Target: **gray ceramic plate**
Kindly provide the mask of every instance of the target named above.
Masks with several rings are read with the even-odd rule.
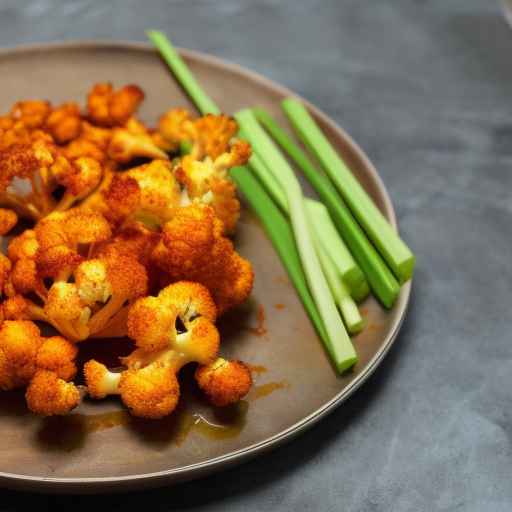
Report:
[[[254,265],[256,277],[252,298],[245,307],[222,321],[223,349],[226,354],[245,360],[254,366],[255,388],[241,406],[222,415],[203,403],[192,387],[185,384],[186,404],[171,418],[158,422],[142,422],[129,419],[116,400],[97,403],[84,402],[69,418],[40,419],[26,412],[21,394],[0,394],[0,484],[14,488],[60,492],[97,492],[157,486],[195,478],[240,462],[279,445],[311,426],[339,405],[367,379],[387,353],[405,316],[411,284],[404,286],[398,301],[392,311],[386,312],[371,298],[362,306],[368,327],[354,340],[360,360],[353,372],[343,377],[336,376],[280,262],[258,223],[249,212],[244,211],[237,235],[237,247]],[[154,123],[160,113],[173,106],[190,104],[154,50],[143,44],[86,42],[22,48],[0,52],[0,111],[5,111],[15,100],[33,97],[46,98],[55,103],[83,98],[93,82],[110,81],[119,84],[135,82],[145,90],[147,97],[141,112],[143,120]],[[290,91],[242,68],[199,53],[183,50],[183,55],[200,82],[228,114],[248,105],[262,105],[284,123],[278,104]],[[308,104],[312,114],[389,220],[395,224],[393,208],[384,186],[369,160],[349,136],[320,111]]]

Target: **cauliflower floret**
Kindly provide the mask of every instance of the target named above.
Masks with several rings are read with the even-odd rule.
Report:
[[[46,315],[41,307],[35,305],[33,302],[19,294],[15,294],[4,301],[2,305],[2,311],[3,315],[6,320],[34,320],[47,321]]]
[[[65,382],[75,377],[76,372],[75,359],[78,351],[74,345],[65,339],[58,336],[46,338],[41,336],[39,328],[33,323],[29,321],[15,321],[5,320],[0,328],[0,389],[7,390],[28,386],[26,397],[29,408],[35,413],[44,415],[65,414],[74,408],[80,402],[80,394],[74,384]]]
[[[12,389],[26,385],[33,376],[36,370],[36,360],[38,351],[42,343],[39,328],[33,323],[29,321],[13,321],[5,320],[0,329],[0,366],[2,370],[0,374],[0,388],[4,390]]]
[[[75,159],[81,157],[91,157],[101,163],[106,163],[107,151],[112,135],[112,130],[91,125],[86,121],[82,121],[81,128],[81,132],[80,136],[69,143],[64,149],[64,155],[70,159]]]
[[[54,336],[45,338],[37,353],[36,362],[36,367],[53,372],[59,378],[68,381],[74,378],[77,372],[77,368],[75,362],[78,352],[77,347],[72,343],[66,339],[60,336]]]
[[[128,318],[128,323],[127,327],[131,337],[140,341],[136,344],[140,347],[150,352],[163,349],[169,345],[175,337],[174,329],[177,317],[177,312],[174,307],[170,307],[159,297],[148,296],[135,302],[130,311]]]
[[[122,373],[119,386],[123,402],[134,416],[152,419],[159,419],[173,412],[178,402],[180,394],[180,390],[177,378],[172,368],[162,365],[152,365],[152,366],[136,370],[128,370]]]
[[[128,318],[128,332],[130,337],[135,340],[138,347],[149,352],[165,349],[171,343],[175,340],[178,335],[175,326],[178,316],[186,329],[190,328],[193,320],[200,316],[206,319],[213,324],[216,319],[216,307],[207,289],[198,283],[182,281],[162,289],[157,297],[146,297],[137,301],[131,309]]]
[[[17,213],[10,209],[0,208],[0,236],[6,235],[18,222],[18,218]]]
[[[102,399],[109,395],[113,395],[120,394],[119,384],[122,373],[109,371],[105,365],[94,360],[89,360],[84,366],[84,374],[86,381],[89,396],[95,399]]]
[[[168,159],[167,153],[158,147],[150,134],[147,130],[141,123],[134,119],[130,119],[123,128],[115,128],[108,149],[108,154],[110,158],[119,163],[127,163],[138,157],[142,157],[156,159]]]
[[[77,269],[75,273],[75,281],[78,288],[78,293],[80,298],[84,303],[92,305],[97,302],[106,303],[112,294],[112,285],[108,279],[108,273],[106,264],[102,261],[98,259],[94,259],[82,263]]]
[[[245,396],[249,391],[252,385],[252,377],[249,369],[242,361],[228,361],[222,358],[220,358],[208,365],[203,365],[198,367],[195,373],[195,378],[200,388],[207,396],[210,402],[216,406],[226,406],[237,402]]]
[[[81,157],[74,160],[69,160],[63,156],[58,154],[56,147],[43,141],[38,141],[31,144],[17,144],[0,151],[0,204],[9,207],[22,216],[38,220],[55,210],[64,210],[70,208],[74,202],[83,199],[94,191],[101,181],[103,171],[98,161],[88,157]],[[65,193],[61,200],[57,203],[52,195],[59,187],[63,185]]]
[[[107,214],[114,223],[125,223],[130,220],[141,222],[149,228],[154,228],[161,225],[173,216],[175,208],[180,202],[180,188],[171,171],[171,166],[169,162],[161,160],[155,160],[150,163],[136,167],[120,175],[116,175],[112,181],[110,187],[104,194],[108,207]]]
[[[112,254],[85,261],[78,266],[74,272],[75,283],[61,282],[55,282],[49,290],[44,310],[48,322],[52,323],[57,330],[72,340],[79,341],[101,332],[117,321],[117,315],[124,315],[124,309],[128,307],[130,303],[147,292],[147,276],[144,268],[134,257],[112,253]],[[122,336],[124,331],[121,326],[121,332],[116,336]],[[115,336],[115,332],[110,335]]]
[[[58,211],[67,210],[77,202],[87,197],[97,188],[101,181],[103,174],[102,167],[98,161],[89,157],[80,157],[73,161],[68,160],[60,155],[50,169],[50,171],[58,184],[64,186],[66,190],[63,196],[54,209]]]
[[[194,141],[197,137],[197,130],[194,121],[190,119],[190,115],[187,110],[180,108],[172,109],[162,115],[159,121],[158,132],[161,138],[160,144],[165,146],[170,151],[175,151],[179,148],[181,141]]]
[[[54,206],[54,201],[51,195],[51,190],[48,185],[48,168],[53,163],[55,155],[55,149],[52,144],[41,140],[31,143],[15,144],[0,151],[0,204],[14,210],[20,215],[37,220],[51,211]],[[24,189],[21,184],[27,185]]]
[[[244,301],[251,292],[253,281],[253,271],[249,262],[236,253],[231,242],[222,235],[222,224],[215,216],[213,209],[207,206],[194,204],[190,206],[177,209],[176,215],[163,228],[163,237],[153,252],[153,260],[159,268],[167,272],[171,281],[188,280],[199,282],[208,288],[214,299],[220,314]]]
[[[28,387],[25,395],[28,407],[33,413],[43,416],[66,415],[80,403],[80,393],[74,384],[66,381],[58,377],[54,372],[45,370],[40,370],[35,373]]]
[[[246,142],[238,141],[231,147],[230,152],[221,154],[213,162],[209,156],[200,162],[189,155],[182,158],[181,164],[175,171],[176,177],[184,187],[190,199],[210,204],[214,209],[217,216],[223,223],[226,233],[232,233],[240,215],[240,204],[236,196],[236,189],[229,177],[227,171],[231,167],[245,164],[251,155],[250,147]]]
[[[208,156],[215,159],[224,153],[228,151],[231,139],[235,136],[238,131],[238,125],[234,119],[223,114],[219,115],[208,114],[197,119],[195,123],[198,136],[197,144],[201,148],[200,155]]]
[[[132,256],[136,259],[150,272],[153,268],[150,264],[150,260],[151,254],[160,239],[160,233],[147,229],[144,225],[137,223],[117,231],[116,235],[109,240],[105,242],[98,244],[95,251],[95,255],[99,256],[113,254],[120,254]]]
[[[190,362],[197,362],[207,364],[213,361],[217,355],[220,341],[218,332],[213,322],[216,316],[215,306],[206,288],[196,283],[180,282],[169,286],[156,297],[140,298],[129,311],[128,320],[128,333],[134,340],[138,348],[131,354],[121,360],[127,369],[120,373],[111,372],[103,365],[95,361],[88,362],[83,369],[90,395],[94,398],[102,398],[110,394],[120,394],[123,401],[133,415],[149,418],[160,418],[172,412],[176,406],[179,396],[179,387],[175,376],[182,366]]]
[[[91,309],[81,300],[78,287],[75,283],[57,282],[51,286],[48,294],[44,310],[49,322],[60,332],[71,339],[76,340],[86,339],[90,333],[87,325],[91,315]]]
[[[14,121],[22,123],[27,129],[34,129],[41,128],[44,124],[51,111],[51,106],[48,101],[36,100],[26,100],[24,101],[20,101],[15,104],[11,110],[10,115]]]
[[[65,144],[79,137],[81,129],[80,107],[75,103],[65,103],[51,112],[46,120],[46,128],[53,138],[58,144]]]
[[[8,246],[7,253],[10,260],[14,263],[19,260],[27,258],[31,260],[35,258],[39,248],[39,244],[34,230],[25,230],[22,234],[11,239]]]
[[[111,83],[101,83],[95,85],[89,94],[87,104],[89,118],[95,125],[110,127],[123,125],[133,114],[137,109],[144,98],[144,93],[137,85],[127,85],[116,91],[114,91]]]
[[[235,136],[238,130],[238,126],[235,120],[225,115],[208,115],[192,120],[188,112],[183,109],[171,109],[160,118],[158,129],[158,134],[175,152],[183,141],[192,143],[191,154],[194,159],[202,159],[208,156],[213,159],[228,151],[231,139]]]
[[[83,250],[85,246],[101,242],[111,238],[111,229],[106,219],[101,214],[85,212],[79,209],[72,209],[65,212],[54,212],[39,222],[35,229],[35,233],[39,246],[37,257],[38,269],[44,277],[52,277],[57,281],[66,281],[74,270],[83,259],[79,252],[79,248]]]
[[[6,295],[11,297],[18,293],[29,293],[33,291],[44,294],[44,287],[36,268],[36,258],[39,247],[34,230],[25,230],[22,234],[11,239],[8,246],[7,253],[8,257],[12,263],[12,269],[10,274],[4,282],[4,290]]]

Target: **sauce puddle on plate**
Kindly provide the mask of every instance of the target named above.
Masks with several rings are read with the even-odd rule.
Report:
[[[256,400],[268,396],[277,390],[286,389],[290,387],[289,383],[286,381],[280,381],[278,382],[270,382],[256,386],[252,389],[249,396],[252,400]]]

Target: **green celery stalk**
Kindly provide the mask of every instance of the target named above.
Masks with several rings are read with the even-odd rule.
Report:
[[[329,254],[321,248],[321,243],[316,246],[320,248],[317,252],[323,271],[337,305],[341,313],[349,334],[356,334],[363,329],[364,323],[359,311],[357,305],[352,298],[349,290],[340,277],[336,267]],[[318,232],[312,230],[313,236],[318,236]]]
[[[337,228],[366,277],[373,292],[383,305],[389,308],[393,305],[400,291],[399,285],[392,273],[374,247],[369,241],[361,228],[327,177],[320,173],[305,154],[267,112],[261,109],[255,109],[255,114],[259,120],[276,141],[298,166],[315,189],[328,210]]]
[[[308,216],[316,217],[314,224],[319,231],[320,236],[314,238],[315,244],[321,243],[324,251],[328,253],[336,264],[338,270],[356,300],[362,300],[369,294],[369,288],[363,274],[355,262],[352,256],[339,236],[325,207],[322,203],[311,199],[305,199]],[[281,185],[257,153],[253,153],[248,163],[283,212],[289,216],[289,210],[286,196]],[[247,139],[243,129],[238,132],[241,138]]]
[[[305,201],[308,217],[310,221],[309,225],[311,235],[318,253],[323,253],[324,259],[333,260],[329,255],[336,257],[338,254],[343,253],[343,250],[347,251],[349,257],[348,259],[352,258],[345,247],[339,249],[338,242],[342,243],[328,213],[323,204],[312,199],[306,199]],[[272,173],[262,161],[257,154],[253,154],[249,162],[250,166],[283,212],[289,215],[288,202],[281,186]],[[364,279],[356,284],[354,293],[356,300],[360,300],[368,295],[369,291],[367,281]],[[313,236],[312,227],[320,223],[329,227],[318,229],[319,236]],[[334,268],[341,274],[336,279],[343,279],[343,274],[346,267],[333,264]],[[316,219],[316,216],[319,211],[322,216],[325,211],[325,217],[321,219]]]
[[[329,348],[333,355],[336,368],[341,372],[353,366],[357,360],[357,355],[334,303],[329,287],[323,274],[310,236],[303,195],[300,185],[293,171],[277,148],[258,123],[251,110],[247,109],[236,113],[235,117],[255,151],[273,173],[285,191],[290,213],[290,220],[307,282],[312,295],[329,337]]]
[[[411,278],[414,270],[415,258],[410,250],[376,206],[372,200],[334,149],[302,103],[293,98],[287,98],[282,103],[283,109],[303,142],[315,155],[332,181],[371,240],[380,252],[393,272],[402,283]]]
[[[230,170],[230,175],[244,195],[253,210],[259,217],[267,234],[271,240],[306,310],[325,346],[329,349],[329,340],[320,316],[307,286],[292,232],[289,223],[270,198],[266,192],[247,167],[235,167]]]
[[[186,64],[179,55],[175,48],[163,32],[155,30],[150,30],[146,32],[147,36],[159,51],[162,56],[182,86],[191,98],[198,109],[203,115],[208,114],[220,114],[220,110],[211,98],[206,94],[190,71]]]
[[[289,214],[288,203],[284,192],[281,186],[259,155],[253,152],[248,162],[250,167],[265,187],[266,190],[281,209],[287,215]],[[243,129],[239,129],[238,136],[244,140],[249,140]]]
[[[309,216],[316,231],[318,241],[329,256],[336,268],[339,274],[353,295],[356,300],[362,300],[368,295],[369,291],[368,284],[360,268],[355,262],[351,254],[340,237],[336,229],[325,205],[318,201],[307,199],[305,201]]]

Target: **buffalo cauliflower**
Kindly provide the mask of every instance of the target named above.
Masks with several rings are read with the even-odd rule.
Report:
[[[213,160],[208,156],[202,161],[194,159],[191,155],[184,156],[175,172],[177,178],[184,187],[190,200],[206,202],[212,206],[218,218],[224,223],[225,232],[232,233],[240,214],[240,204],[236,196],[236,189],[229,177],[228,171],[231,167],[243,165],[247,162],[251,154],[250,146],[244,141],[236,141],[227,153],[222,153]]]
[[[175,216],[163,226],[163,237],[153,252],[152,257],[156,265],[167,273],[171,282],[181,280],[189,280],[198,282],[206,286],[212,294],[220,314],[244,301],[251,292],[253,281],[253,272],[251,264],[236,252],[231,241],[222,235],[223,227],[210,206],[194,204],[177,209]]]
[[[84,368],[85,377],[89,393],[94,398],[102,398],[111,394],[118,394],[133,415],[148,418],[160,418],[169,414],[175,409],[179,398],[179,387],[176,375],[180,368],[191,361],[207,364],[215,360],[218,352],[220,339],[214,323],[216,316],[216,309],[207,289],[197,283],[185,282],[178,282],[162,290],[157,297],[148,297],[137,301],[131,309],[128,316],[128,332],[138,348],[122,361],[126,369],[118,373],[109,371],[104,365],[93,360],[88,362]]]
[[[95,124],[99,126],[110,127],[123,125],[135,112],[144,98],[144,93],[137,85],[127,85],[116,91],[115,92],[111,83],[101,83],[95,85],[89,93],[87,101],[87,110],[89,119]]]
[[[252,377],[249,369],[242,361],[228,361],[222,358],[217,358],[214,362],[207,365],[203,365],[198,367],[195,373],[195,378],[200,388],[206,395],[212,404],[218,406],[226,406],[237,402],[245,396],[249,391],[252,385]]]
[[[0,389],[9,390],[28,386],[26,397],[29,408],[37,414],[46,415],[65,414],[77,406],[80,400],[80,394],[74,384],[67,382],[74,378],[77,371],[75,360],[77,353],[76,347],[66,339],[56,336],[46,338],[41,336],[40,330],[33,322],[20,320],[16,321],[5,320],[0,328]]]

